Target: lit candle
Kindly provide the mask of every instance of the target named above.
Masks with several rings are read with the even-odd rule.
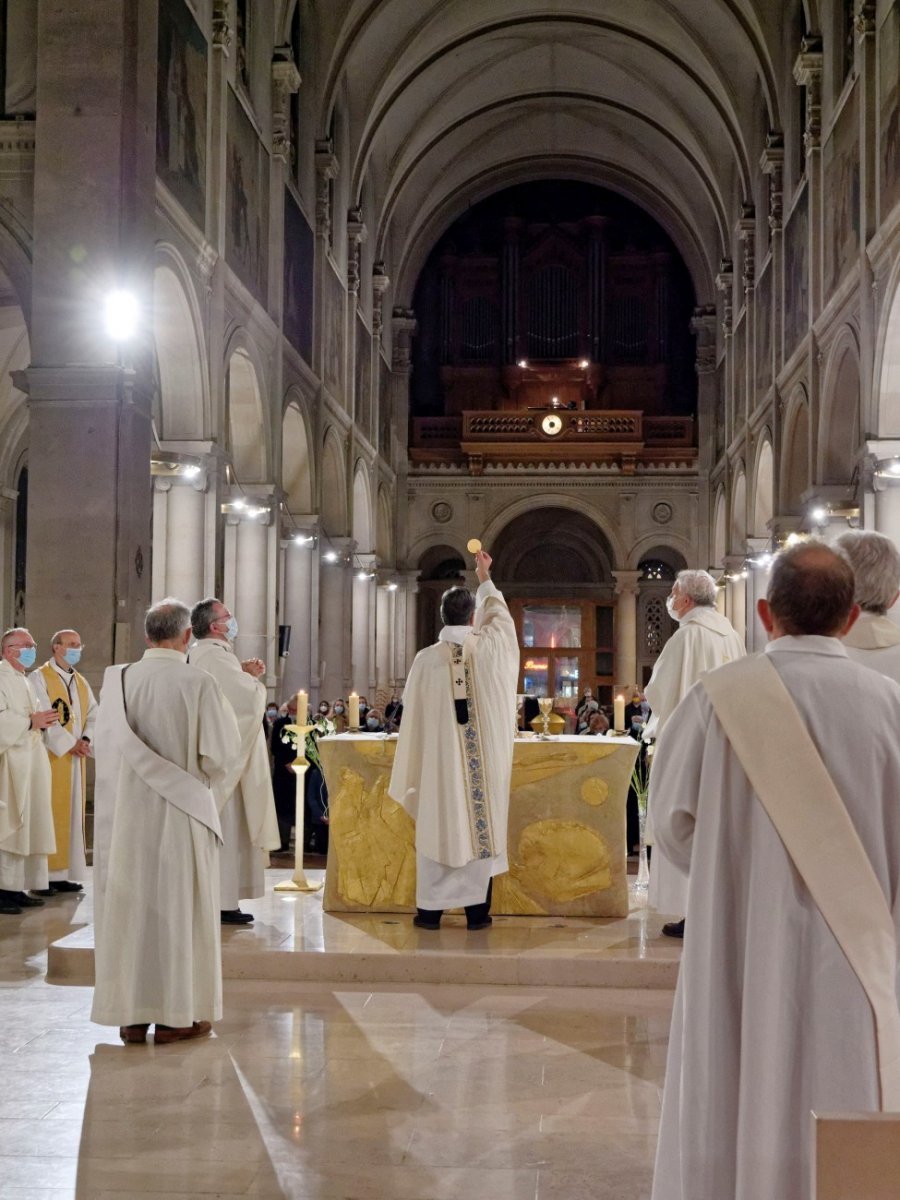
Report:
[[[349,725],[352,730],[358,730],[360,725],[359,695],[354,691],[349,695]]]
[[[296,699],[297,714],[296,719],[298,724],[303,725],[307,724],[309,708],[307,692],[301,689],[297,692]]]
[[[620,694],[614,697],[614,730],[617,732],[623,732],[625,728],[625,703],[624,696]]]

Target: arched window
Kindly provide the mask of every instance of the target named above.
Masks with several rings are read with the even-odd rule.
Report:
[[[671,565],[659,559],[646,559],[641,562],[642,579],[655,582],[674,582],[676,573]]]

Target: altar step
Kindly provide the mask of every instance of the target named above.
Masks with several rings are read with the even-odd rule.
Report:
[[[468,933],[463,916],[446,917],[438,933],[416,930],[409,915],[385,913],[355,914],[322,912],[321,894],[291,895],[267,891],[266,898],[241,905],[257,918],[251,927],[222,927],[223,978],[267,982],[314,982],[368,984],[465,984],[672,989],[676,982],[681,943],[660,935],[665,917],[640,909],[621,919],[546,917],[496,917],[490,930]],[[48,982],[87,986],[94,978],[93,924],[86,925],[49,946]],[[267,872],[267,885],[287,876],[288,872]],[[79,919],[91,917],[86,904],[79,912]]]

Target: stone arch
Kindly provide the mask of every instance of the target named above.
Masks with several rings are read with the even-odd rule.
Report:
[[[741,462],[732,485],[728,543],[731,553],[739,554],[744,552],[748,528],[747,523],[747,482],[745,469]]]
[[[588,503],[573,495],[549,492],[541,495],[541,508],[546,509],[557,509],[581,515],[593,524],[610,548],[610,566],[614,568],[627,560],[621,539],[616,531],[605,523],[601,517]],[[490,550],[497,541],[498,535],[516,518],[534,510],[534,496],[515,501],[504,507],[489,520],[481,536],[486,549]]]
[[[306,421],[303,413],[297,402],[290,402],[284,412],[282,426],[281,461],[281,484],[285,497],[285,503],[290,513],[307,514],[313,512],[313,463],[309,452],[310,440]]]
[[[752,518],[750,531],[754,537],[768,537],[768,523],[774,515],[774,456],[771,441],[768,432],[759,443],[754,474]]]
[[[714,506],[712,546],[712,564],[715,568],[724,566],[724,560],[727,553],[726,498],[724,486],[720,486],[717,491]]]
[[[900,258],[898,258],[891,275],[887,291],[890,301],[885,303],[876,346],[874,401],[875,406],[874,425],[880,438],[892,438],[900,435]]]
[[[379,562],[383,564],[394,564],[393,516],[387,487],[383,485],[378,490],[376,509],[376,530],[375,549]]]
[[[781,468],[781,510],[786,515],[802,516],[803,506],[802,496],[810,485],[810,430],[809,407],[806,393],[802,386],[798,386],[791,399],[785,424],[786,432]]]
[[[627,560],[628,569],[638,569],[642,560],[647,557],[651,550],[665,547],[670,554],[675,555],[685,564],[694,556],[694,547],[688,539],[674,533],[668,533],[664,537],[660,536],[659,530],[655,530],[637,541],[632,548]]]
[[[326,433],[323,443],[322,466],[320,482],[320,498],[319,509],[324,530],[333,537],[342,537],[346,535],[348,523],[347,488],[345,457],[343,447],[338,434],[332,426]]]
[[[372,507],[368,473],[363,462],[358,460],[354,471],[352,505],[352,534],[358,553],[370,553],[373,549]]]
[[[267,435],[262,398],[257,370],[248,351],[238,345],[229,356],[226,381],[227,415],[227,434],[233,469],[237,479],[242,484],[267,481]]]
[[[158,261],[154,272],[152,321],[159,386],[159,435],[166,440],[199,440],[208,436],[211,425],[209,417],[209,390],[200,312],[187,269],[181,258],[173,248],[161,245],[157,249]]]
[[[566,591],[586,585],[598,586],[611,583],[614,564],[613,549],[596,520],[581,513],[568,511],[542,501],[539,507],[533,506],[509,521],[498,538],[493,571],[507,589],[524,586],[542,589],[549,586]]]
[[[445,543],[437,543],[425,549],[419,557],[417,568],[421,579],[446,580],[462,580],[465,569],[465,562],[462,555],[453,547]]]
[[[848,485],[853,473],[860,434],[860,401],[861,397],[859,347],[855,332],[846,326],[835,342],[825,371],[823,385],[823,402],[819,425],[818,481],[826,485]]]

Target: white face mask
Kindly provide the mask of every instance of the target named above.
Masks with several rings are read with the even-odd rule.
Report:
[[[680,622],[681,618],[675,609],[675,599],[670,595],[666,600],[666,609],[671,619],[677,622]]]

